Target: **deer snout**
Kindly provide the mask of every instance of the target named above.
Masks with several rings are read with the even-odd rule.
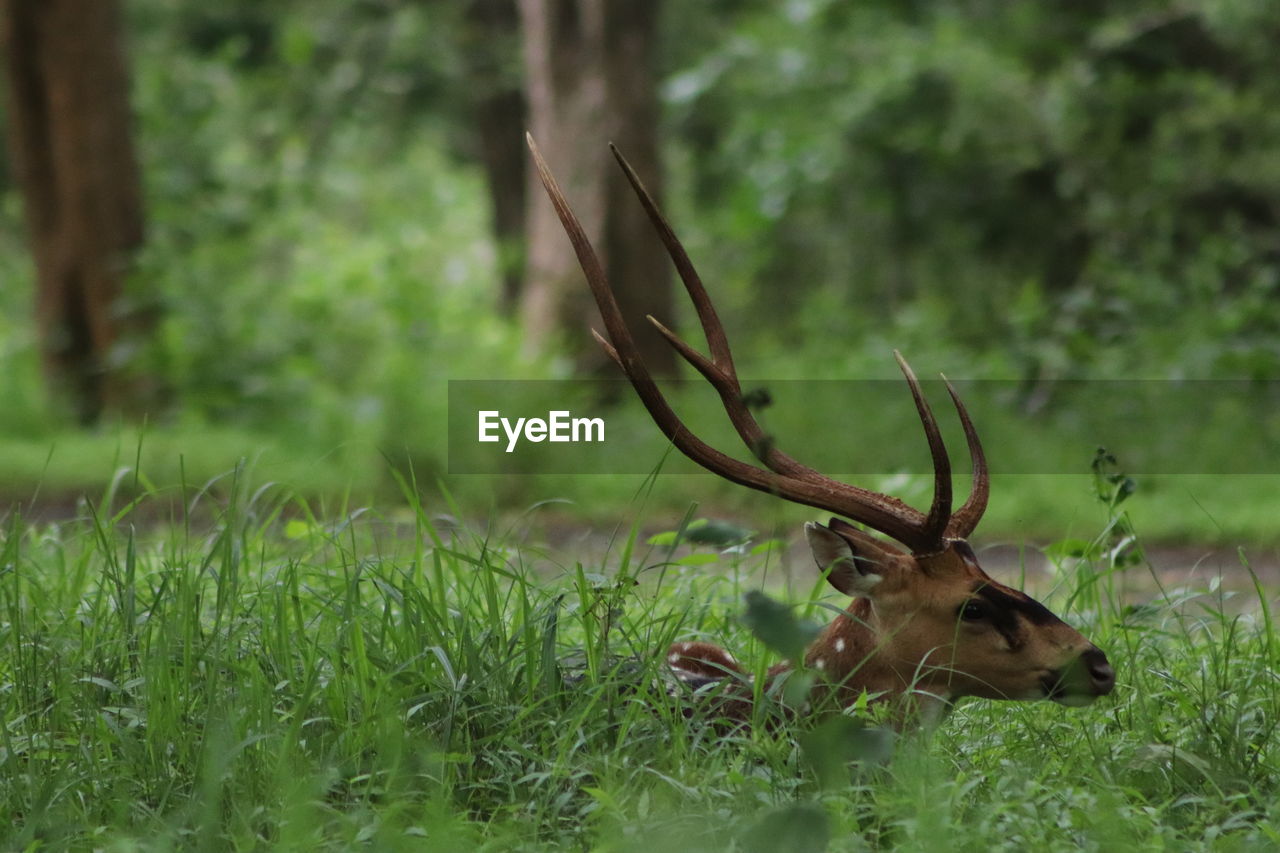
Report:
[[[1089,704],[1099,697],[1111,692],[1115,684],[1115,673],[1104,652],[1090,644],[1063,668],[1050,672],[1042,681],[1045,696],[1062,704],[1076,706]]]
[[[1095,646],[1091,646],[1081,654],[1081,660],[1085,668],[1093,692],[1099,696],[1109,694],[1115,686],[1115,673],[1104,652]]]

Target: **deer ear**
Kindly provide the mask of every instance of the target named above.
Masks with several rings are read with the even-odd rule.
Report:
[[[828,581],[838,590],[853,597],[866,596],[895,568],[894,557],[873,539],[847,524],[841,523],[838,533],[834,518],[832,527],[810,522],[805,525],[806,536],[819,569],[828,572]]]

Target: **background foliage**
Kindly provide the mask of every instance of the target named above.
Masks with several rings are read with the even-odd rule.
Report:
[[[31,319],[31,276],[11,168],[0,160],[0,496],[21,498],[0,531],[0,782],[0,847],[25,849],[783,850],[1263,850],[1280,844],[1280,664],[1271,604],[1274,563],[1247,559],[1200,590],[1186,548],[1175,571],[1157,571],[1137,536],[1274,543],[1276,476],[1129,478],[1106,453],[1079,458],[1080,477],[997,476],[981,544],[1012,540],[1018,556],[1002,569],[1107,650],[1119,676],[1115,693],[1086,710],[1041,703],[964,702],[938,730],[889,734],[870,705],[820,723],[724,733],[687,720],[657,678],[668,641],[699,638],[726,644],[753,673],[775,663],[759,613],[827,619],[826,588],[809,573],[786,582],[786,542],[807,510],[694,477],[445,477],[446,380],[566,377],[573,361],[557,352],[529,355],[499,305],[500,277],[519,250],[495,248],[466,100],[479,44],[459,4],[442,0],[232,0],[216,4],[129,0],[127,25],[151,233],[124,307],[153,319],[152,331],[114,354],[161,402],[145,423],[78,431],[43,389]],[[981,420],[990,447],[1020,447],[1030,424],[1071,442],[1093,441],[1057,378],[1245,379],[1248,391],[1213,411],[1191,397],[1148,442],[1167,457],[1269,461],[1278,420],[1267,381],[1279,378],[1280,109],[1272,46],[1280,42],[1280,6],[1258,0],[1046,4],[709,0],[666,4],[662,48],[667,205],[715,293],[748,378],[895,378],[890,349],[904,350],[921,371],[1006,381]],[[821,399],[770,417],[799,449],[855,439],[865,414],[854,399],[836,424]],[[626,521],[567,533],[558,505],[504,512],[563,494],[584,513]],[[891,471],[864,484],[924,503],[930,480]],[[874,415],[877,432],[917,436],[909,402]],[[787,604],[756,608],[754,636],[740,617],[743,593],[764,587]],[[734,522],[667,524],[699,498]],[[497,45],[489,80],[519,73],[515,45]],[[1043,568],[1024,543],[1052,533]],[[527,545],[559,532],[565,548]]]
[[[1069,404],[1043,392],[1060,377],[1275,378],[1279,373],[1280,82],[1272,72],[1280,15],[1272,4],[1234,0],[1030,5],[721,0],[666,6],[662,42],[669,208],[721,303],[747,375],[821,377],[891,376],[890,348],[953,374],[1021,380],[1020,416],[1052,417]],[[153,385],[163,405],[146,426],[152,435],[214,436],[187,449],[186,465],[215,474],[253,447],[305,482],[307,468],[346,472],[369,489],[386,485],[381,453],[430,475],[446,469],[442,430],[446,378],[559,377],[570,368],[553,354],[522,355],[516,327],[497,313],[500,259],[487,230],[487,201],[465,103],[477,43],[457,3],[390,1],[193,5],[161,0],[133,0],[127,24],[150,221],[149,244],[131,286],[131,308],[156,318],[155,335],[120,348],[118,359]],[[0,230],[0,333],[0,431],[11,440],[8,468],[68,422],[41,390],[31,329],[27,270],[12,177],[1,172],[6,227]],[[107,456],[68,435],[43,472],[71,484]],[[497,49],[499,74],[518,73],[518,44]],[[136,433],[111,433],[112,446],[130,448]],[[1258,404],[1275,403],[1259,385]]]
[[[1028,377],[1103,374],[1275,376],[1276,370],[1277,207],[1277,82],[1267,70],[1280,21],[1264,3],[1086,3],[1034,8],[996,3],[932,4],[795,2],[745,12],[731,36],[689,60],[667,80],[673,122],[686,146],[698,225],[716,229],[717,268],[735,269],[742,279],[763,282],[752,301],[793,321],[779,329],[786,338],[841,338],[861,317],[876,325],[911,308],[931,312],[950,340],[972,350],[1002,352],[1011,368]]]

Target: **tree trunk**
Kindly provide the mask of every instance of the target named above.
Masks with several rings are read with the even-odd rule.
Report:
[[[524,275],[524,243],[528,153],[524,141],[527,113],[518,60],[520,53],[520,25],[515,0],[471,0],[466,9],[466,27],[463,53],[470,96],[468,107],[474,132],[473,152],[485,171],[491,205],[491,223],[498,249],[502,289],[500,307],[505,315],[516,314]]]
[[[658,110],[654,48],[659,3],[616,0],[519,0],[524,36],[527,99],[532,131],[596,247],[643,357],[655,373],[672,373],[675,354],[643,318],[646,313],[672,324],[670,261],[606,146],[615,141],[656,198],[661,198],[661,179],[657,143]],[[600,323],[577,262],[553,210],[530,169],[526,277],[521,303],[521,317],[529,349],[542,350],[558,332],[567,333],[585,371],[593,371],[605,363],[584,330]]]
[[[119,0],[0,0],[8,82],[10,149],[25,203],[26,220],[37,272],[37,319],[44,363],[52,385],[72,403],[81,422],[94,422],[106,409],[120,406],[122,388],[111,362],[111,350],[119,334],[118,305],[130,253],[143,239],[142,193],[131,137],[126,62],[120,41]]]

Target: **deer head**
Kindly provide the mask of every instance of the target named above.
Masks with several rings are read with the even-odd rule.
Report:
[[[647,319],[716,390],[735,430],[763,468],[724,454],[692,434],[669,406],[640,357],[593,247],[530,136],[536,169],[576,253],[605,324],[608,340],[593,331],[597,342],[626,375],[657,426],[678,450],[706,469],[733,482],[856,521],[906,546],[901,549],[835,517],[826,525],[807,523],[806,534],[817,564],[834,588],[854,599],[805,652],[804,664],[823,675],[825,691],[847,705],[868,690],[883,698],[912,697],[945,703],[967,695],[1000,699],[1050,699],[1067,704],[1086,704],[1114,688],[1114,673],[1104,653],[1034,599],[987,576],[967,541],[986,508],[990,482],[983,450],[965,405],[949,382],[945,383],[965,433],[974,480],[967,501],[953,512],[950,462],[939,429],[916,377],[900,354],[894,353],[911,392],[930,449],[934,471],[934,496],[925,514],[892,497],[832,479],[780,452],[757,422],[744,399],[725,332],[702,283],[684,249],[632,169],[615,148],[611,149],[663,242],[693,304],[708,343],[710,357],[704,356],[651,316]],[[667,659],[676,676],[692,683],[743,674],[732,656],[716,646],[700,642],[674,644]],[[732,713],[748,713],[749,705],[738,699],[726,706]],[[769,670],[772,679],[791,668],[789,661]]]

